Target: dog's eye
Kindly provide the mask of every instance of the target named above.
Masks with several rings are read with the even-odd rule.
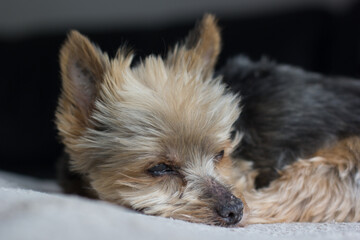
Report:
[[[214,156],[214,161],[217,162],[218,162],[223,158],[224,154],[224,150],[221,151]]]
[[[148,169],[148,171],[151,175],[155,176],[159,176],[171,174],[176,174],[177,172],[170,166],[166,164],[162,163],[157,165],[156,165]]]

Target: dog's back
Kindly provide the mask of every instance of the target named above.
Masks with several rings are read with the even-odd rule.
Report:
[[[254,167],[259,168],[260,174],[256,182],[257,187],[265,186],[278,175],[275,169],[280,169],[293,162],[298,158],[304,158],[311,157],[317,150],[344,138],[360,134],[360,80],[347,78],[327,77],[318,74],[306,72],[301,69],[285,65],[278,65],[265,59],[258,62],[252,62],[248,58],[241,56],[231,60],[221,71],[225,81],[234,91],[239,93],[242,99],[242,113],[236,125],[237,129],[244,134],[243,140],[235,152],[235,157],[254,161]]]

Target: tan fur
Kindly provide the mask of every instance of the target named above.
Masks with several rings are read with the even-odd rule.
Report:
[[[280,174],[280,178],[271,183],[270,187],[257,191],[253,189],[253,180],[255,176],[254,172],[248,170],[247,174],[242,174],[248,176],[248,181],[239,181],[236,185],[236,190],[242,192],[251,210],[250,214],[247,220],[248,223],[302,222],[327,222],[331,221],[348,222],[360,222],[360,138],[356,137],[352,137],[341,141],[333,146],[322,149],[313,157],[309,159],[300,160],[284,169]]]
[[[209,224],[226,225],[215,209],[218,200],[208,192],[216,186],[223,191],[232,193],[244,203],[244,219],[249,223],[262,223],[304,221],[360,221],[360,176],[359,169],[360,139],[351,138],[318,152],[313,158],[299,161],[280,172],[281,177],[266,188],[258,191],[254,191],[254,180],[257,174],[249,162],[230,159],[231,153],[242,138],[238,135],[231,141],[231,129],[240,114],[239,97],[228,92],[220,78],[213,78],[213,69],[220,51],[221,43],[219,29],[213,16],[207,14],[182,44],[178,44],[170,51],[165,59],[151,55],[134,67],[130,67],[133,57],[126,49],[120,49],[115,58],[111,59],[85,37],[76,31],[71,32],[60,53],[61,71],[63,84],[56,115],[56,123],[73,172],[82,175],[78,179],[87,181],[85,185],[90,186],[99,198],[150,214]],[[166,164],[176,169],[176,174],[159,176],[150,175],[148,170],[159,164]],[[219,162],[214,159],[223,149],[225,154]]]
[[[232,142],[230,136],[232,126],[239,116],[238,97],[226,91],[226,86],[221,83],[220,79],[212,77],[213,67],[220,50],[220,36],[213,16],[207,15],[191,33],[184,44],[177,45],[168,55],[166,59],[150,55],[135,67],[129,68],[133,57],[121,48],[115,59],[110,59],[83,36],[76,32],[72,32],[63,47],[60,56],[63,84],[63,89],[57,112],[57,126],[66,151],[70,156],[71,170],[86,176],[99,198],[151,214],[213,224],[222,224],[214,209],[214,199],[206,197],[206,193],[214,182],[231,191],[227,179],[216,166],[213,158],[220,150],[225,150],[224,160],[229,164],[228,156],[239,141],[239,136]],[[148,169],[160,163],[165,163],[178,169],[179,175],[155,177],[148,174]]]

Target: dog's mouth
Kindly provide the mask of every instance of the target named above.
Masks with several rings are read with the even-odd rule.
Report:
[[[216,226],[232,228],[237,227],[242,227],[243,225],[242,223],[241,225],[241,220],[242,219],[231,222],[227,222],[222,219],[216,218],[216,220],[212,221],[214,222],[207,225],[212,225]],[[206,222],[205,224],[207,224]]]
[[[180,219],[191,222],[195,223],[199,223],[209,225],[230,228],[244,227],[246,224],[246,214],[242,213],[245,211],[241,210],[238,214],[232,213],[228,214],[230,215],[225,218],[224,217],[220,217],[218,213],[214,210],[212,216],[208,218],[202,218],[198,216],[196,216],[190,217],[185,219],[181,218]]]
[[[158,214],[158,216],[168,217],[172,218],[186,221],[194,223],[198,223],[216,226],[227,227],[231,228],[238,227],[243,227],[246,225],[246,221],[247,211],[242,202],[241,203],[237,202],[240,205],[234,206],[234,201],[233,203],[225,204],[221,207],[216,208],[212,210],[203,208],[204,216],[200,213],[192,215],[190,214],[180,214],[182,213],[174,214]],[[131,209],[137,212],[143,214],[148,214],[147,211],[151,208],[142,208],[140,209]],[[209,211],[213,212],[209,217]],[[241,201],[240,199],[237,200]]]

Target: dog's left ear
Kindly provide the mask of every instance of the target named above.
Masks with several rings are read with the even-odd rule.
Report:
[[[201,72],[204,78],[208,78],[212,74],[219,54],[221,49],[221,40],[219,27],[217,25],[216,20],[214,16],[207,13],[203,18],[188,35],[183,44],[176,46],[174,50],[169,53],[167,57],[167,63],[172,66],[186,65],[188,71],[197,73]]]

